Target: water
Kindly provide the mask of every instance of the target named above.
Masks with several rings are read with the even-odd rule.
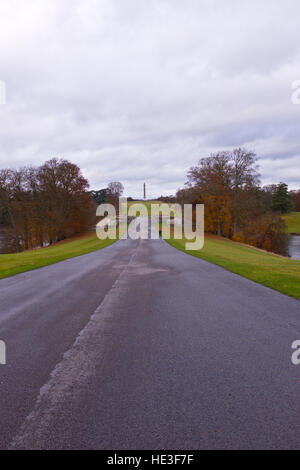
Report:
[[[290,239],[289,248],[289,252],[290,256],[294,259],[300,260],[300,236],[291,236]]]

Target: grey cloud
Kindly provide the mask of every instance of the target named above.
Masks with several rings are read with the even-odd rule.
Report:
[[[125,186],[127,195],[141,196],[143,181],[147,182],[151,197],[173,192],[185,183],[187,169],[201,158],[214,151],[242,145],[256,151],[260,158],[263,183],[286,181],[293,187],[300,187],[300,137],[299,133],[300,107],[291,105],[291,83],[300,77],[300,37],[298,21],[300,9],[298,0],[257,1],[215,0],[155,0],[151,2],[141,0],[27,0],[0,1],[0,80],[6,80],[8,104],[0,107],[0,166],[16,166],[39,163],[53,156],[62,156],[79,164],[94,188],[101,188],[112,180],[121,180]]]

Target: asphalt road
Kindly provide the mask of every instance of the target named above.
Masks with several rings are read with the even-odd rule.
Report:
[[[300,368],[291,363],[291,343],[300,338],[300,302],[178,251],[161,240],[122,240],[113,245],[94,253],[0,281],[0,338],[7,343],[7,366],[1,366],[0,447],[18,449],[247,449],[300,448]]]

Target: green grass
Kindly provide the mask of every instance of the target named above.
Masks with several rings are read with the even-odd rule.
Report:
[[[200,258],[220,266],[234,273],[290,296],[300,299],[300,261],[269,254],[247,246],[227,240],[206,237],[203,250],[197,251],[185,252],[191,255]],[[178,249],[185,251],[184,245],[185,240],[167,240],[172,245]]]
[[[21,253],[0,255],[0,279],[12,276],[16,274],[25,272],[39,268],[71,258],[86,254],[100,249],[112,244],[115,240],[99,240],[95,234],[96,233],[88,233],[75,238],[72,240],[57,244],[51,247],[27,251]]]
[[[156,201],[151,200],[147,200],[145,201],[141,200],[139,201],[128,201],[128,208],[136,204],[142,204],[147,208],[147,212],[149,217],[151,216],[151,206],[154,205],[162,205],[164,206],[164,210],[163,208],[161,215],[168,215],[169,213],[168,207],[169,207],[172,205],[168,203],[164,203],[160,201],[154,200]]]
[[[142,200],[138,201],[129,201],[127,202],[128,208],[136,204],[142,204],[147,208],[148,216],[152,215],[151,214],[151,205],[153,204],[157,205],[158,204],[163,204],[159,201],[155,201],[149,200],[143,201],[145,200]]]
[[[291,233],[295,233],[300,234],[300,212],[292,212],[292,213],[282,216],[285,221],[286,221],[288,228],[288,232]]]

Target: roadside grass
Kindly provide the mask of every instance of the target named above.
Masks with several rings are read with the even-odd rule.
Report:
[[[162,216],[170,214],[169,213],[169,208],[171,204],[169,203],[165,203],[161,201],[157,200],[149,200],[143,201],[145,200],[142,200],[138,201],[128,201],[127,203],[129,208],[134,205],[137,204],[143,204],[147,209],[148,217],[152,216],[151,215],[151,206],[154,205],[162,205],[162,210],[161,214]]]
[[[172,239],[166,241],[176,248],[183,251],[188,254],[208,261],[239,275],[290,296],[300,300],[300,261],[287,258],[267,253],[251,247],[217,237],[210,237],[209,235],[205,237],[205,244],[203,249],[199,251],[185,251],[185,240],[176,240]]]
[[[286,221],[288,228],[288,232],[291,233],[300,234],[300,212],[292,212],[292,213],[282,216],[285,221]]]
[[[86,233],[79,235],[59,243],[50,247],[25,251],[21,253],[7,254],[0,255],[0,279],[12,276],[21,273],[29,271],[60,262],[67,259],[93,252],[101,249],[112,244],[115,240],[99,240],[94,232],[86,232]]]

